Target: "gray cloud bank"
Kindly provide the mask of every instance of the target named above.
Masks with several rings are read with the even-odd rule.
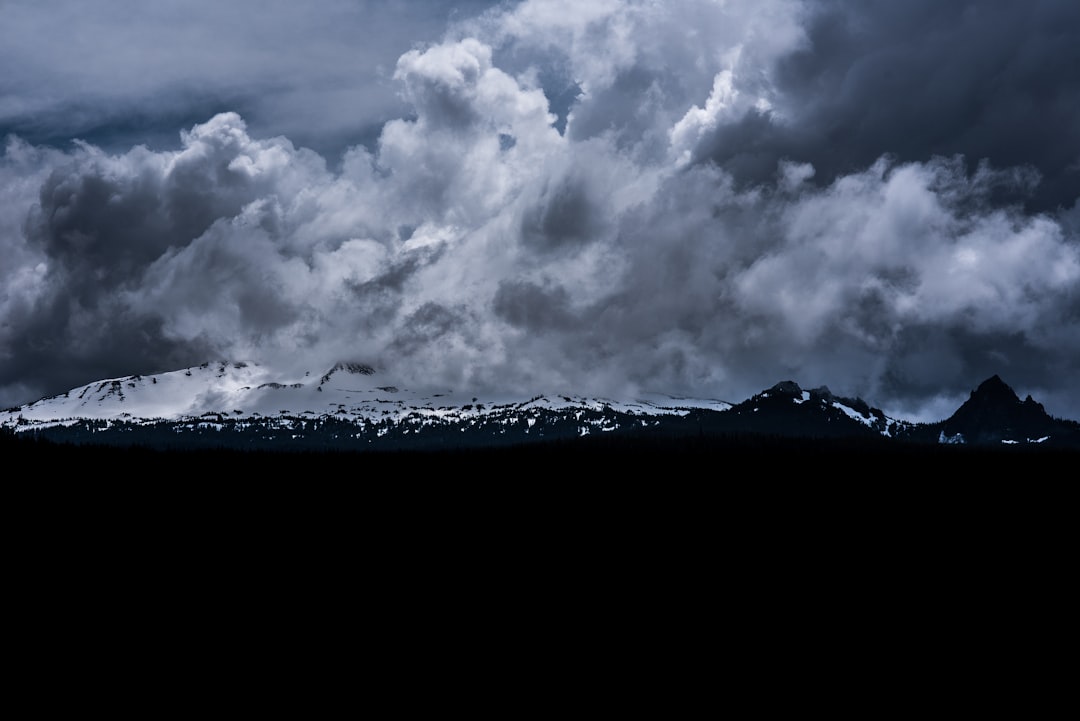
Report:
[[[237,113],[219,113],[183,130],[178,149],[108,152],[86,142],[63,150],[9,137],[0,164],[0,405],[12,405],[103,377],[166,370],[219,357],[316,368],[344,358],[372,363],[410,382],[510,389],[611,393],[654,390],[739,400],[785,377],[867,398],[904,417],[940,419],[983,378],[996,373],[1058,414],[1080,419],[1080,62],[1070,37],[1080,37],[1080,6],[1070,2],[647,2],[530,0],[453,22],[442,41],[405,51],[390,74],[406,113],[383,124],[371,147],[353,146],[336,163],[286,137],[255,133]]]
[[[220,110],[244,111],[258,135],[285,134],[297,143],[335,156],[346,143],[364,142],[374,138],[385,119],[408,111],[397,95],[392,76],[397,57],[414,43],[440,38],[449,18],[471,15],[493,4],[490,0],[312,0],[302,3],[279,0],[111,0],[3,0],[0,9],[0,136],[10,132],[35,142],[62,142],[76,136],[121,151],[136,143],[175,145],[177,127],[203,121]]]

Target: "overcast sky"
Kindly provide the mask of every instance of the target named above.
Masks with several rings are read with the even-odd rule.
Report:
[[[862,397],[901,418],[934,420],[947,416],[981,380],[996,374],[1058,415],[1080,420],[1080,7],[1076,0],[525,0],[521,2],[284,0],[0,0],[0,407],[14,406],[97,379],[170,370],[220,358],[318,370],[342,359],[370,363],[407,383],[483,389],[628,395],[640,390],[739,400],[783,379]]]

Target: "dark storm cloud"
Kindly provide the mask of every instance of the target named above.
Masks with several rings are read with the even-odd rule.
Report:
[[[597,212],[590,200],[586,183],[574,178],[556,180],[551,187],[545,189],[538,203],[527,210],[522,220],[522,238],[525,243],[540,250],[557,249],[566,244],[587,242],[596,236],[599,224],[595,216]]]
[[[108,290],[144,268],[171,246],[184,245],[203,233],[218,218],[235,215],[245,204],[258,197],[259,189],[251,177],[228,167],[238,154],[226,135],[206,134],[186,141],[188,151],[164,167],[162,158],[140,148],[132,151],[119,162],[91,149],[52,173],[41,187],[39,204],[29,216],[26,231],[29,242],[38,244],[49,258],[99,289]]]
[[[971,168],[984,158],[997,167],[1033,166],[1043,177],[1035,196],[1028,201],[1034,211],[1073,205],[1080,190],[1080,41],[1080,4],[1061,0],[950,2],[936,0],[844,2],[840,0],[815,0],[807,4],[806,46],[779,61],[775,78],[779,99],[771,112],[751,112],[737,123],[719,128],[709,143],[699,148],[700,157],[715,160],[745,179],[761,183],[783,158],[813,163],[823,183],[871,164],[885,152],[902,161],[924,161],[936,156],[964,155]]]
[[[442,40],[396,50],[374,90],[368,75],[355,78],[356,97],[372,99],[368,111],[302,89],[340,87],[315,66],[337,68],[341,39],[360,26],[354,11],[369,6],[374,34],[386,17],[407,18],[420,4],[323,3],[318,20],[273,2],[249,35],[193,61],[198,72],[174,79],[151,56],[148,65],[180,83],[215,64],[266,100],[186,123],[177,148],[104,150],[89,142],[56,150],[11,138],[0,162],[0,403],[20,402],[97,378],[165,369],[222,357],[311,370],[359,356],[405,383],[609,394],[649,390],[740,400],[784,378],[868,399],[910,417],[942,417],[983,378],[996,373],[1061,416],[1080,413],[1080,227],[1076,50],[1062,39],[1075,34],[1076,3],[856,3],[747,0],[679,2],[525,0],[452,23]],[[369,128],[391,86],[401,111],[371,132],[370,142],[328,159],[304,147],[323,130]],[[98,60],[118,77],[117,93],[140,104],[171,85],[140,80],[111,57]],[[223,21],[251,7],[189,5],[216,22],[176,21],[224,43]],[[265,77],[245,60],[263,43],[296,49],[290,69],[271,60]],[[317,26],[331,45],[322,55],[301,40]],[[48,110],[44,95],[18,94],[13,101]],[[41,63],[23,44],[5,51]],[[60,4],[72,18],[86,18],[81,6]]]
[[[493,311],[513,326],[529,331],[544,331],[550,329],[565,329],[576,323],[566,290],[560,286],[544,286],[528,281],[503,281],[496,292],[493,301]]]
[[[423,305],[404,319],[399,331],[390,348],[391,353],[408,356],[420,348],[433,343],[463,326],[463,316],[461,311],[457,311],[432,302]]]
[[[257,330],[282,324],[297,314],[262,276],[246,277],[257,265],[236,249],[252,247],[253,243],[238,244],[236,227],[222,228],[202,238],[217,220],[235,218],[251,201],[290,190],[282,177],[285,167],[295,177],[322,168],[321,158],[297,152],[287,141],[251,142],[238,115],[226,114],[183,134],[183,149],[162,155],[138,147],[121,156],[110,156],[85,145],[59,163],[44,179],[22,229],[28,251],[40,253],[41,267],[32,303],[23,306],[17,316],[18,332],[0,363],[4,375],[17,376],[32,362],[35,374],[52,384],[73,378],[70,354],[93,368],[168,368],[179,360],[195,361],[214,345],[202,337],[170,338],[164,331],[163,314],[154,309],[159,304],[212,312],[224,305],[236,308],[243,325]]]

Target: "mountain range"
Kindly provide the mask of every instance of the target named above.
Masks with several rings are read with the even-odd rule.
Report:
[[[564,395],[481,395],[445,389],[409,390],[363,363],[339,363],[324,373],[283,377],[256,363],[221,361],[155,375],[137,375],[94,382],[51,397],[0,412],[0,427],[18,435],[60,442],[177,448],[237,448],[270,450],[428,450],[504,447],[593,436],[646,439],[690,437],[701,435],[914,443],[1004,447],[1080,448],[1080,423],[1051,417],[1030,395],[1023,402],[998,375],[982,382],[950,417],[937,423],[914,423],[893,418],[859,398],[838,397],[825,387],[805,390],[793,381],[783,381],[739,403],[656,395],[623,400]]]

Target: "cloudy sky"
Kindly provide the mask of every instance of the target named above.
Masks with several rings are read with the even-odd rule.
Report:
[[[783,379],[863,397],[898,417],[935,420],[947,415],[980,382],[994,373],[1056,414],[1080,420],[1080,3],[1072,0],[529,0],[496,3],[477,0],[156,0],[0,0],[0,407],[12,406],[101,378],[165,371],[225,357],[316,371],[340,359],[367,362],[408,383],[489,389],[629,395],[642,390],[740,400]]]

